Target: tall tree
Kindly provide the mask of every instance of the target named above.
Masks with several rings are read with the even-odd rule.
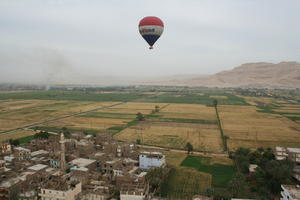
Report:
[[[213,106],[216,107],[217,107],[218,103],[218,101],[219,100],[215,99],[213,101]]]
[[[143,114],[139,112],[136,114],[136,119],[140,121],[144,121],[144,119],[145,119]]]
[[[292,175],[293,166],[293,162],[289,160],[271,160],[264,163],[266,164],[261,167],[259,167],[256,171],[254,175],[257,187],[258,188],[266,188],[266,190],[270,191],[273,195],[277,195],[280,193],[281,189],[281,184],[290,184],[291,179]]]
[[[185,149],[187,150],[188,154],[193,151],[193,147],[191,143],[189,142],[187,143],[186,144]]]
[[[159,112],[160,110],[159,106],[157,104],[155,107],[155,112]]]
[[[237,172],[233,177],[229,183],[228,188],[232,196],[233,197],[238,198],[249,197],[249,192],[250,190],[248,184],[247,184],[245,175],[239,172]]]

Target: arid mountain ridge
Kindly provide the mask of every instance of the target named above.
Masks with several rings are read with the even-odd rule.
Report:
[[[276,64],[264,62],[260,62],[258,63],[247,63],[240,66],[236,67],[231,70],[222,71],[213,75],[196,77],[185,79],[176,79],[149,83],[147,84],[162,85],[194,86],[215,87],[225,88],[226,87],[261,88],[300,88],[300,63],[296,62],[281,62]]]

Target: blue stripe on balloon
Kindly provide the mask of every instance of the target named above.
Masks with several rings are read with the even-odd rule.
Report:
[[[157,41],[160,36],[161,35],[142,35],[142,36],[150,46],[153,46],[156,41]]]

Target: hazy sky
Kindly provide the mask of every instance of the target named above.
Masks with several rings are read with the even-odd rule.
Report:
[[[165,76],[177,74],[210,74],[234,67],[247,62],[261,62],[300,61],[300,0],[149,0],[0,0],[0,82],[25,81],[57,81],[75,76],[89,77],[114,76]],[[154,50],[149,50],[146,43],[139,34],[137,27],[140,19],[150,15],[158,16],[165,22],[165,32],[155,45]]]

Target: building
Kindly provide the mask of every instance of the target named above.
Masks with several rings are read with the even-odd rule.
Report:
[[[250,164],[249,167],[249,173],[254,173],[256,169],[258,166],[259,165],[254,164]]]
[[[63,134],[58,134],[45,139],[34,139],[29,143],[15,147],[11,153],[1,154],[0,161],[0,200],[5,199],[9,200],[13,196],[19,195],[19,200],[90,200],[102,200],[110,199],[116,195],[116,191],[120,191],[120,199],[127,200],[151,199],[151,194],[148,180],[146,178],[147,173],[146,169],[165,166],[165,156],[158,152],[144,152],[140,153],[134,144],[130,144],[114,141],[110,135],[100,134],[93,136],[81,134],[70,134],[70,139],[65,139]]]
[[[300,181],[300,166],[296,166],[293,170],[293,176],[296,180]]]
[[[69,162],[69,165],[72,167],[69,169],[73,170],[77,170],[86,171],[91,170],[96,168],[96,160],[94,160],[83,158],[79,158],[75,159]]]
[[[279,160],[283,160],[288,158],[294,162],[299,163],[300,163],[300,148],[292,148],[280,147],[276,147],[276,159]]]
[[[193,196],[192,200],[212,200],[213,198],[212,197],[208,197],[203,195],[197,195]]]
[[[136,191],[130,192],[132,191],[122,192],[121,190],[120,196],[120,200],[144,200],[146,197],[144,193],[142,192],[134,192]]]
[[[53,184],[48,184],[48,186],[41,188],[39,195],[40,199],[43,200],[75,200],[80,193],[81,193],[82,187],[80,182],[74,183],[68,183],[65,182],[61,183],[57,183],[59,184],[51,183]]]
[[[143,152],[139,155],[139,167],[142,169],[148,169],[154,167],[164,167],[166,163],[165,158],[165,157],[162,153],[158,152],[145,152],[147,151]]]
[[[17,160],[21,160],[30,159],[31,157],[31,151],[29,149],[21,147],[15,147],[14,149],[14,153],[15,157]]]
[[[298,184],[297,186],[293,185],[281,185],[281,187],[283,191],[281,193],[281,198],[279,199],[284,200],[300,200],[300,187]]]
[[[2,143],[4,144],[0,144],[0,153],[5,155],[6,154],[10,154],[12,150],[11,147],[11,145],[7,143]]]

